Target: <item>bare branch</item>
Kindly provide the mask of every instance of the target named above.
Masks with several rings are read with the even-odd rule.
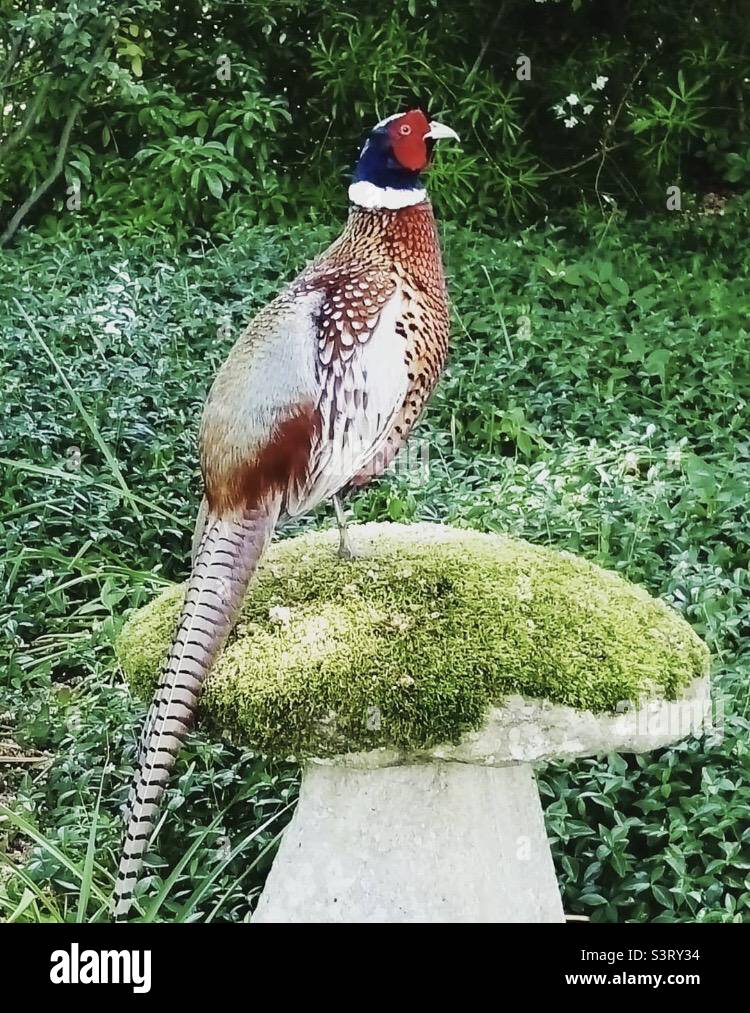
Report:
[[[63,125],[53,166],[47,175],[18,208],[0,237],[0,249],[8,243],[33,206],[44,196],[60,175],[63,169],[73,127],[80,111],[92,80],[99,65],[99,61],[105,50],[119,22],[119,17],[125,5],[123,4],[104,32],[95,52],[90,69],[78,93],[78,97],[73,103]]]
[[[69,112],[62,130],[53,167],[41,183],[37,186],[16,211],[5,230],[0,238],[0,248],[6,245],[13,236],[31,208],[41,199],[62,172],[72,130],[82,104],[76,101]]]
[[[0,160],[11,151],[26,137],[34,123],[51,84],[51,78],[47,77],[42,83],[27,110],[22,124],[4,140],[0,142]]]
[[[9,55],[0,77],[0,81],[4,82],[15,65],[17,61],[24,42],[24,33],[19,33],[14,39],[11,45]]]
[[[594,188],[601,210],[605,209],[599,189],[599,183],[608,152],[614,149],[607,144],[615,129],[626,102],[635,84],[648,64],[653,58],[661,47],[661,41],[656,46],[655,52],[647,54],[630,80],[623,93],[614,115],[604,131],[601,142],[600,155],[600,161],[595,177]]]
[[[30,73],[23,77],[9,82],[4,86],[7,91],[14,89],[30,81],[35,80],[41,76],[61,69],[67,65],[61,61],[50,66],[46,66],[42,63],[33,73]]]
[[[625,146],[626,142],[622,141],[612,145],[598,149],[592,154],[582,159],[577,162],[559,169],[551,170],[546,173],[547,177],[573,172],[582,166],[602,156],[602,150],[604,150],[604,154],[608,154],[613,151]]]
[[[500,3],[500,5],[483,41],[478,55],[468,74],[467,81],[472,79],[478,70],[485,56],[495,30],[499,24],[505,12],[506,2]]]

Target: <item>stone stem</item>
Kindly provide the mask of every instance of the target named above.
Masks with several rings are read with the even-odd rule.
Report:
[[[473,764],[436,762],[367,769],[311,763],[305,767],[299,805],[282,842],[252,922],[562,922],[564,918],[533,771],[528,765],[485,767]]]

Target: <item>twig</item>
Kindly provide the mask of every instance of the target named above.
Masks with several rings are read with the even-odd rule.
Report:
[[[16,36],[11,45],[11,49],[0,79],[3,88],[5,85],[5,80],[15,65],[17,61],[19,54],[25,39],[25,33],[21,32]]]
[[[50,87],[51,79],[49,75],[42,83],[28,109],[22,124],[0,144],[0,159],[21,142],[28,133],[35,120],[40,107]]]
[[[10,220],[0,239],[0,247],[5,246],[13,236],[31,208],[41,199],[54,183],[62,171],[73,126],[81,107],[81,103],[75,102],[70,110],[63,126],[53,167],[43,181],[32,192],[20,206]]]
[[[573,164],[562,168],[550,171],[546,173],[546,177],[572,172],[587,163],[601,157],[601,149],[598,149],[597,151]],[[617,149],[625,146],[626,142],[622,141],[610,146],[606,148],[606,154]]]
[[[599,190],[599,182],[609,148],[607,143],[615,128],[626,101],[630,94],[634,85],[655,53],[647,53],[643,60],[623,92],[619,103],[614,115],[602,134],[601,149],[601,158],[594,181],[594,188],[601,211],[605,210]],[[661,43],[657,43],[657,50],[661,47]]]
[[[501,3],[496,15],[492,22],[484,39],[478,55],[467,77],[467,81],[472,79],[475,74],[478,70],[487,52],[492,36],[502,17],[505,12],[506,2]]]
[[[53,73],[67,66],[64,61],[59,61],[58,63],[47,66],[42,65],[35,71],[13,81],[8,82],[4,87],[8,90],[14,89],[23,84],[35,80],[44,75]]]
[[[25,83],[30,80],[34,80],[43,74],[50,73],[50,74],[67,66],[64,60],[60,60],[56,64],[46,67],[42,65],[41,69],[35,71],[21,78],[3,84],[1,87],[11,89]],[[98,10],[94,10],[87,19],[84,17],[78,27],[79,32],[87,30],[93,23],[98,14]],[[126,4],[122,4],[124,5],[113,15],[119,25],[119,18]],[[10,68],[6,65],[6,75]],[[59,7],[58,9],[52,13],[59,13]]]
[[[119,22],[121,8],[105,30],[92,60],[92,64],[79,92],[79,98],[74,101],[62,129],[54,162],[51,170],[41,183],[37,186],[16,211],[0,238],[0,249],[9,242],[30,210],[50,188],[62,172],[73,126],[83,106],[83,100],[95,73],[98,69],[98,61],[103,54]]]

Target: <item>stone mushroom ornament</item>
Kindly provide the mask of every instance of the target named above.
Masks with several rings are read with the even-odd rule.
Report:
[[[532,767],[533,762],[618,751],[637,752],[661,747],[710,728],[709,657],[707,647],[679,615],[632,583],[578,557],[511,538],[431,524],[367,524],[354,529],[358,557],[344,563],[336,557],[336,532],[314,532],[273,544],[245,603],[240,621],[204,689],[198,716],[208,729],[265,754],[298,760],[304,766],[299,805],[281,843],[253,922],[562,921],[564,917]],[[175,585],[129,619],[116,645],[120,663],[133,690],[149,698],[179,610],[184,587]]]

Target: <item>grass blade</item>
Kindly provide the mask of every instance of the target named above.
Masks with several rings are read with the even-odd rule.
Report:
[[[0,804],[0,814],[15,826],[24,834],[33,840],[66,868],[78,882],[83,882],[83,870],[79,867],[53,843],[49,840],[30,822],[4,805]],[[98,900],[108,903],[108,898],[92,879],[90,885],[90,891]],[[105,872],[100,866],[96,865],[97,869]]]
[[[99,790],[91,824],[82,873],[81,888],[79,895],[76,919],[77,923],[83,923],[86,919],[86,915],[93,882],[93,876],[96,842],[96,837],[104,780],[103,775],[100,781]]]
[[[200,884],[197,890],[192,894],[188,903],[179,916],[179,921],[186,921],[193,912],[213,882],[223,871],[244,849],[257,836],[297,803],[296,798],[248,834],[231,851]],[[265,852],[273,845],[280,835],[281,830],[275,839],[266,846],[243,875],[251,870],[257,863]]]
[[[126,497],[132,502],[136,515],[140,519],[141,515],[136,505],[136,501],[123,476],[116,458],[102,436],[93,418],[85,408],[78,393],[70,383],[52,351],[42,337],[35,325],[18,299],[14,297],[14,302],[27,324],[32,334],[44,351],[61,380],[76,408],[106,460],[114,476]]]

